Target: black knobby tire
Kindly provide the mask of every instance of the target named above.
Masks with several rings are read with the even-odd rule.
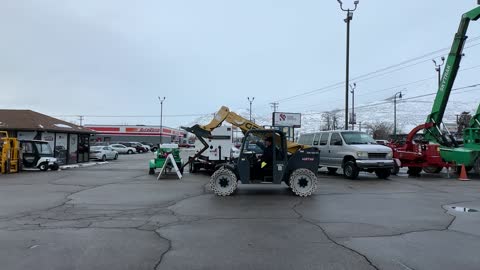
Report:
[[[210,181],[210,186],[214,193],[219,196],[228,196],[235,192],[238,185],[238,181],[237,177],[233,171],[224,167],[221,167],[212,174]]]
[[[155,170],[153,168],[149,168],[149,175],[151,175],[155,174]]]
[[[37,167],[42,171],[47,171],[48,169],[48,163],[44,162],[42,163]]]
[[[295,194],[302,197],[306,197],[311,195],[317,189],[318,179],[315,173],[308,169],[304,168],[300,168],[293,171],[289,178],[290,187]]]
[[[387,179],[391,174],[391,169],[378,169],[374,171],[376,172],[375,173],[379,179]]]
[[[429,173],[433,174],[436,173],[440,173],[442,171],[443,167],[431,166],[426,166],[428,167],[424,167],[423,170],[425,173]]]
[[[360,171],[356,165],[357,164],[353,161],[349,161],[344,164],[343,172],[344,170],[344,176],[349,179],[353,179],[351,180],[357,179],[358,176]]]
[[[336,174],[336,173],[338,169],[339,168],[327,167],[328,173],[331,174]]]
[[[107,160],[106,155],[103,155],[101,160],[104,162]]]
[[[422,168],[420,167],[408,167],[407,175],[408,174],[410,176],[416,177],[420,176],[420,174],[422,170]]]
[[[53,163],[55,164],[51,165],[50,169],[54,171],[60,170],[59,169],[59,165],[57,163]]]

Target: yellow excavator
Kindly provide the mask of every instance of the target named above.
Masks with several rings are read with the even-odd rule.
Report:
[[[8,132],[4,131],[0,131],[0,172],[2,174],[11,173],[15,173],[19,171],[19,158],[20,146],[19,141],[15,138],[9,137]]]
[[[247,131],[255,129],[256,130],[266,130],[265,128],[258,125],[253,122],[246,119],[239,115],[234,112],[231,112],[228,107],[222,106],[211,121],[211,122],[206,125],[195,125],[191,127],[181,127],[185,130],[194,134],[201,140],[200,138],[208,138],[212,136],[211,132],[216,128],[222,125],[225,121],[240,129],[245,134]],[[287,141],[287,148],[288,152],[292,154],[301,149],[307,148],[308,146],[295,143],[291,141]]]

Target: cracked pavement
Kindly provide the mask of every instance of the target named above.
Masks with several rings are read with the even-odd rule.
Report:
[[[390,180],[379,180],[369,174],[361,174],[360,180],[352,181],[321,173],[317,192],[310,198],[295,197],[285,186],[263,185],[239,185],[239,190],[234,196],[222,198],[214,196],[207,185],[209,177],[203,174],[186,174],[182,180],[176,180],[175,175],[159,181],[148,173],[148,160],[152,155],[120,156],[119,161],[99,166],[54,172],[25,172],[20,174],[0,176],[0,253],[1,269],[211,269],[478,269],[480,258],[476,254],[480,247],[480,212],[454,212],[453,205],[480,210],[480,180],[462,182],[436,175],[427,175],[420,178],[409,178],[404,175],[392,176]]]

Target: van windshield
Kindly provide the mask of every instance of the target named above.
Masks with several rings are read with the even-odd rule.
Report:
[[[377,144],[375,140],[369,135],[365,133],[361,132],[342,132],[342,135],[346,144],[352,145],[357,144]]]
[[[52,154],[52,150],[49,144],[47,143],[36,142],[35,144],[37,149],[40,155],[41,154],[45,154],[50,155]]]

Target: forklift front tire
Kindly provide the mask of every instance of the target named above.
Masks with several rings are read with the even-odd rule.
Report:
[[[224,167],[223,167],[215,171],[211,177],[210,184],[211,188],[217,196],[228,196],[232,194],[236,190],[238,185],[238,181],[237,177],[233,171]]]
[[[154,175],[155,174],[155,170],[152,168],[150,168],[149,171],[149,175]]]

